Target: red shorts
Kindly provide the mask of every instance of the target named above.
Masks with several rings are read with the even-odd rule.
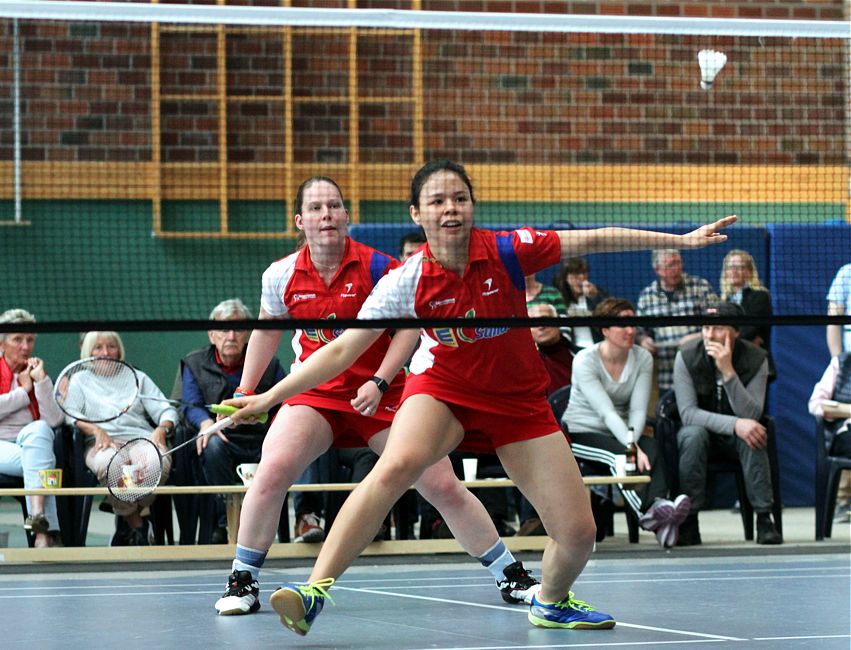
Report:
[[[522,416],[516,416],[487,412],[477,407],[472,407],[450,402],[444,399],[440,399],[451,411],[461,424],[465,432],[464,437],[458,448],[460,450],[481,453],[493,453],[497,448],[510,443],[542,437],[562,431],[546,399],[542,397],[527,404],[527,413]]]
[[[300,395],[284,402],[292,406],[301,405],[309,406],[319,413],[330,425],[333,437],[332,446],[340,448],[355,448],[366,447],[371,437],[389,427],[396,409],[382,404],[375,416],[365,416],[355,411],[349,403],[334,402],[327,399],[315,399],[309,396]]]

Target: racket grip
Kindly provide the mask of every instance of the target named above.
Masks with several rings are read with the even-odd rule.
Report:
[[[237,407],[220,404],[211,405],[210,410],[215,413],[221,415],[229,416],[239,410]],[[265,424],[268,420],[268,413],[257,414],[257,418],[259,422]]]
[[[229,417],[225,417],[225,418],[216,422],[205,429],[198,434],[198,437],[209,435],[217,432],[232,425],[234,421]]]

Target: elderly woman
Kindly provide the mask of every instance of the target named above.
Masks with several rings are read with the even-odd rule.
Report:
[[[42,488],[37,471],[57,467],[53,449],[54,434],[52,428],[61,424],[63,416],[53,398],[53,385],[40,358],[32,356],[36,338],[34,333],[0,333],[0,473],[23,477],[25,488]],[[55,498],[33,495],[26,498],[28,516],[24,527],[34,533],[36,547],[50,547],[57,543],[59,529]],[[11,309],[0,315],[0,323],[35,323],[33,315],[22,309]]]
[[[620,486],[625,501],[636,514],[645,529],[655,531],[659,544],[668,547],[676,544],[679,525],[689,512],[690,502],[687,496],[682,495],[673,503],[667,500],[668,490],[662,458],[654,438],[643,436],[652,381],[653,359],[649,352],[635,343],[635,326],[611,326],[601,328],[603,341],[579,352],[573,362],[571,399],[562,419],[569,431],[573,453],[578,458],[607,465],[612,475],[618,475],[617,457],[624,454],[632,433],[637,444],[637,471],[650,477],[650,483],[639,491]],[[593,311],[594,317],[629,317],[635,315],[635,308],[628,300],[607,297]],[[659,525],[661,511],[667,511],[666,523],[672,524],[666,528]]]
[[[78,427],[87,437],[86,465],[95,474],[102,485],[106,484],[108,464],[117,450],[133,438],[146,437],[157,445],[162,453],[167,451],[166,438],[172,431],[178,418],[176,410],[166,402],[152,399],[137,399],[129,410],[116,419],[98,424],[67,418],[70,423]],[[148,515],[154,496],[150,495],[137,502],[127,503],[109,496],[107,498],[117,516],[117,530],[111,541],[112,546],[147,545],[152,537]],[[81,359],[93,356],[125,360],[125,351],[123,343],[118,333],[109,331],[91,331],[84,336],[81,348]],[[136,369],[140,382],[140,395],[166,399],[154,382],[145,374]],[[167,480],[171,467],[171,456],[164,456],[162,482]],[[110,395],[98,395],[98,399],[109,400]]]

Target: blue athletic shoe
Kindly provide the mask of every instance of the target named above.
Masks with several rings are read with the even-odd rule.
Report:
[[[538,627],[576,629],[612,629],[616,623],[612,616],[599,612],[583,601],[575,599],[573,592],[569,592],[568,598],[555,603],[543,603],[538,600],[537,594],[533,597],[528,618],[531,623]]]
[[[294,632],[302,636],[307,634],[314,620],[322,610],[326,598],[334,605],[333,600],[326,591],[334,582],[334,578],[327,578],[311,583],[287,583],[278,588],[270,597],[270,604],[280,617],[281,623]]]

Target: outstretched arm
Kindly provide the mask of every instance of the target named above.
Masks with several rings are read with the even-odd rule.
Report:
[[[682,235],[617,227],[608,227],[595,229],[559,231],[562,256],[572,256],[590,253],[661,249],[667,248],[678,249],[695,249],[727,241],[727,236],[719,231],[737,221],[737,216],[728,216]]]
[[[246,421],[250,422],[254,421],[253,415],[266,412],[274,405],[332,379],[348,368],[379,338],[384,330],[349,329],[331,343],[316,351],[295,370],[269,390],[262,394],[224,400],[224,404],[241,408],[231,416],[237,424]]]

